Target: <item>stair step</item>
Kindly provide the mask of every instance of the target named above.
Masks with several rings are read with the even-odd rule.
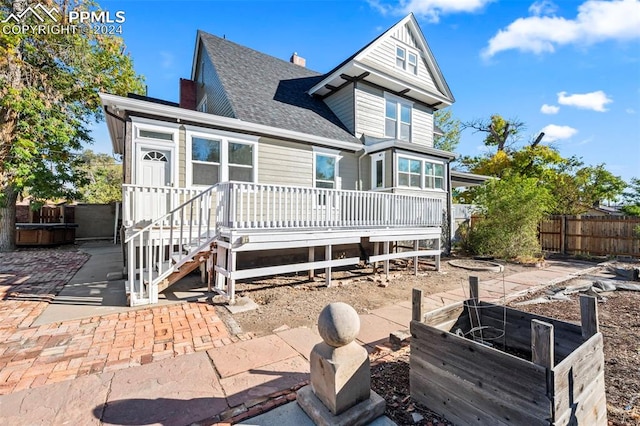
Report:
[[[175,253],[177,254],[172,254],[171,258],[172,260],[172,264],[176,264],[184,259],[185,255],[183,254]],[[188,260],[187,259],[186,263],[189,263],[194,261],[194,259],[192,258]]]

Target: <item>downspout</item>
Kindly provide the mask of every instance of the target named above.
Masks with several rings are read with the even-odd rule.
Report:
[[[367,151],[363,148],[363,153],[358,158],[358,171],[357,169],[358,175],[358,183],[359,189],[360,191],[364,191],[363,186],[363,182],[361,174],[361,161],[363,157],[367,155]]]
[[[447,200],[448,208],[447,217],[448,223],[447,236],[447,240],[445,250],[446,255],[451,255],[452,242],[453,234],[452,236],[453,228],[453,207],[452,192],[451,175],[450,171],[451,169],[449,160],[447,163],[447,193],[448,191]]]

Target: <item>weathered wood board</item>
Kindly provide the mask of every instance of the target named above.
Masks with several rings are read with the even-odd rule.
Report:
[[[529,425],[564,425],[575,424],[606,425],[606,405],[604,389],[604,362],[601,333],[597,332],[585,340],[581,326],[482,302],[478,303],[477,315],[470,311],[471,300],[424,315],[425,323],[411,321],[410,383],[412,398],[439,413],[456,424]],[[509,348],[532,356],[532,326],[538,333],[535,337],[536,344],[545,346],[548,354],[536,352],[537,364],[453,333],[459,327],[465,334],[471,329],[473,317],[479,316],[481,326],[505,330],[503,343]]]

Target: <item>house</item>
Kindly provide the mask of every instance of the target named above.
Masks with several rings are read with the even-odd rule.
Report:
[[[434,256],[438,266],[441,251],[440,242],[450,211],[451,178],[448,167],[455,154],[433,148],[435,110],[451,105],[455,100],[414,17],[410,14],[326,74],[306,69],[304,59],[294,53],[287,62],[201,31],[197,33],[191,79],[180,81],[180,102],[175,103],[139,96],[101,95],[115,154],[123,155],[123,223],[127,248],[128,290],[132,304],[155,303],[159,291],[206,260],[214,273],[216,290],[227,295],[233,304],[236,280],[291,272],[324,269],[326,282],[331,285],[331,268],[356,264],[361,261],[384,263],[387,273],[389,260]]]

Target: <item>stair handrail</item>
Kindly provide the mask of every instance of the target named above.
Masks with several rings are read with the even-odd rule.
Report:
[[[137,231],[133,234],[124,239],[126,244],[143,233],[160,224],[167,218],[173,216],[177,212],[181,210],[188,205],[194,203],[198,199],[216,190],[219,186],[223,186],[223,183],[218,183],[209,187],[203,191],[199,194],[191,198],[169,212],[151,222],[143,228]]]

